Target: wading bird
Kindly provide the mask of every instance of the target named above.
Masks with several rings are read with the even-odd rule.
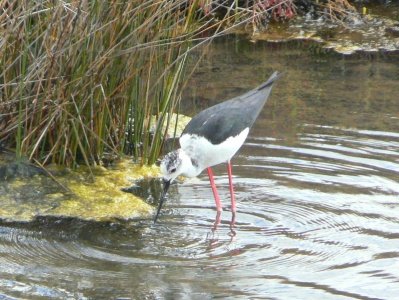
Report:
[[[256,88],[242,95],[208,108],[196,115],[186,126],[179,140],[181,148],[167,154],[162,161],[160,166],[164,179],[164,185],[154,222],[156,222],[168,189],[171,183],[177,176],[182,175],[186,177],[196,177],[206,168],[215,199],[218,216],[221,214],[222,208],[214,180],[211,167],[218,164],[227,163],[231,200],[231,210],[234,217],[236,209],[232,178],[232,173],[230,160],[240,148],[248,135],[250,129],[254,123],[268,99],[274,83],[283,73],[275,72],[268,80]]]

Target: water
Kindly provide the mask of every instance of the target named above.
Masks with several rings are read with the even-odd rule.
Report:
[[[232,161],[238,212],[233,227],[231,223],[227,170],[223,165],[215,167],[214,172],[224,208],[219,225],[215,228],[214,201],[206,173],[172,186],[167,201],[157,224],[148,219],[114,223],[92,223],[72,219],[42,218],[32,223],[4,224],[0,227],[0,298],[13,299],[209,299],[217,298],[242,299],[398,299],[399,291],[399,107],[398,103],[399,73],[398,54],[376,54],[338,55],[305,42],[255,44],[230,37],[216,42],[188,88],[183,111],[190,115],[220,101],[241,93],[265,80],[274,70],[289,71],[275,86],[271,98],[251,132],[247,142]]]

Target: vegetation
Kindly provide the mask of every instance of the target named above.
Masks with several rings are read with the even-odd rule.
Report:
[[[73,167],[81,158],[88,164],[100,164],[105,151],[118,155],[124,151],[142,159],[142,163],[153,163],[157,157],[163,136],[159,130],[150,133],[151,126],[160,128],[163,123],[168,122],[166,113],[176,109],[183,82],[182,78],[188,45],[194,31],[192,27],[193,9],[182,10],[180,2],[157,1],[39,1],[22,0],[10,2],[3,9],[1,28],[3,38],[0,46],[1,109],[0,136],[2,144],[14,146],[19,157],[26,155],[43,163],[51,161]],[[154,113],[158,124],[150,124]]]
[[[105,155],[118,156],[124,153],[132,155],[143,164],[152,164],[158,158],[168,125],[171,121],[172,113],[178,111],[181,91],[190,72],[187,68],[187,56],[195,42],[206,42],[222,32],[221,25],[229,27],[245,22],[255,23],[264,18],[286,19],[294,16],[298,8],[292,0],[254,1],[231,1],[184,0],[167,1],[127,0],[73,0],[65,1],[43,0],[39,1],[23,0],[15,1],[5,0],[0,5],[0,143],[0,147],[14,148],[18,158],[25,157],[41,165],[52,162],[72,167],[83,161],[86,165],[101,164]],[[223,23],[215,20],[218,14]]]

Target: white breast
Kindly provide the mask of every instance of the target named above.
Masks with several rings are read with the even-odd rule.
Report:
[[[215,146],[203,137],[197,135],[185,134],[181,136],[179,140],[181,147],[188,156],[198,162],[198,168],[202,170],[208,167],[216,165],[230,160],[243,144],[249,132],[249,128],[245,128],[241,133],[234,137],[230,137],[225,141]]]

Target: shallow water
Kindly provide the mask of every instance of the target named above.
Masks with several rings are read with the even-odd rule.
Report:
[[[289,72],[275,85],[271,98],[251,132],[247,142],[232,161],[238,211],[233,228],[231,224],[227,171],[225,166],[215,166],[214,172],[224,208],[218,228],[214,229],[215,216],[214,201],[205,171],[197,178],[172,185],[158,224],[149,219],[115,223],[100,223],[42,218],[33,223],[3,224],[0,228],[0,298],[127,299],[202,299],[223,298],[234,299],[253,298],[276,299],[395,299],[399,293],[399,132],[398,120],[399,57],[396,53],[340,55],[319,48],[317,44],[301,42],[279,44],[263,42],[253,44],[243,39],[230,37],[217,41],[188,87],[183,112],[190,115],[211,105],[239,94],[267,79],[274,70]]]

